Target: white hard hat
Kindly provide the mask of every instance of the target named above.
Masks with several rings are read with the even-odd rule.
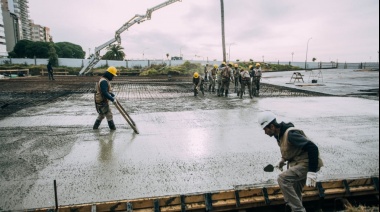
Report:
[[[272,121],[276,119],[275,113],[274,115],[272,112],[266,111],[261,113],[258,116],[258,122],[260,125],[262,129],[263,129],[269,125]]]

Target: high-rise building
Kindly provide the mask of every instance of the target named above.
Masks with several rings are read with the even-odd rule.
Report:
[[[7,57],[8,55],[6,47],[6,43],[5,34],[4,23],[3,19],[2,10],[0,10],[0,57]],[[2,3],[3,2],[0,2],[0,7]]]
[[[31,38],[32,41],[52,42],[52,38],[50,35],[50,29],[47,27],[42,26],[37,24],[34,24],[33,20],[30,20]]]

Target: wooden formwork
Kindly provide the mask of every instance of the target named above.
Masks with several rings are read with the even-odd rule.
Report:
[[[58,207],[58,211],[63,212],[70,212],[74,211],[81,212],[111,211],[144,212],[173,212],[196,211],[226,211],[247,209],[284,204],[283,196],[279,187],[274,185],[272,186],[239,186],[232,190],[218,191],[207,193],[200,193],[148,198],[95,203],[87,204],[62,206]],[[304,202],[328,199],[332,199],[363,196],[374,195],[379,195],[378,185],[378,177],[360,178],[356,179],[333,180],[318,182],[316,188],[305,187],[303,198]],[[38,209],[26,210],[29,211],[41,212],[44,211],[54,211],[56,208],[42,208]]]

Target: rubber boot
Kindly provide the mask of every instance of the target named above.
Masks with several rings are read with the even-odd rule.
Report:
[[[253,99],[253,95],[251,90],[250,93],[250,98]]]
[[[114,120],[109,120],[111,121],[108,121],[109,128],[112,130],[116,130],[116,127],[113,121]]]
[[[227,89],[225,92],[225,97],[228,97],[228,93],[229,93]]]
[[[101,122],[102,121],[97,119],[94,124],[93,129],[96,130],[98,129],[101,123]]]

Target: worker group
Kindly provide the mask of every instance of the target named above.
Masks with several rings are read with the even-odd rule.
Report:
[[[200,91],[204,96],[206,88],[208,92],[216,93],[217,97],[228,97],[230,88],[230,84],[234,84],[234,92],[242,99],[244,94],[246,94],[246,88],[248,89],[247,93],[252,100],[254,96],[259,97],[261,76],[262,76],[261,64],[257,62],[255,66],[251,65],[249,66],[249,70],[245,70],[238,65],[231,62],[227,65],[224,61],[219,67],[216,63],[211,70],[208,70],[208,65],[207,63],[204,69],[204,74],[202,77],[197,71],[193,75],[194,96],[198,95]]]

